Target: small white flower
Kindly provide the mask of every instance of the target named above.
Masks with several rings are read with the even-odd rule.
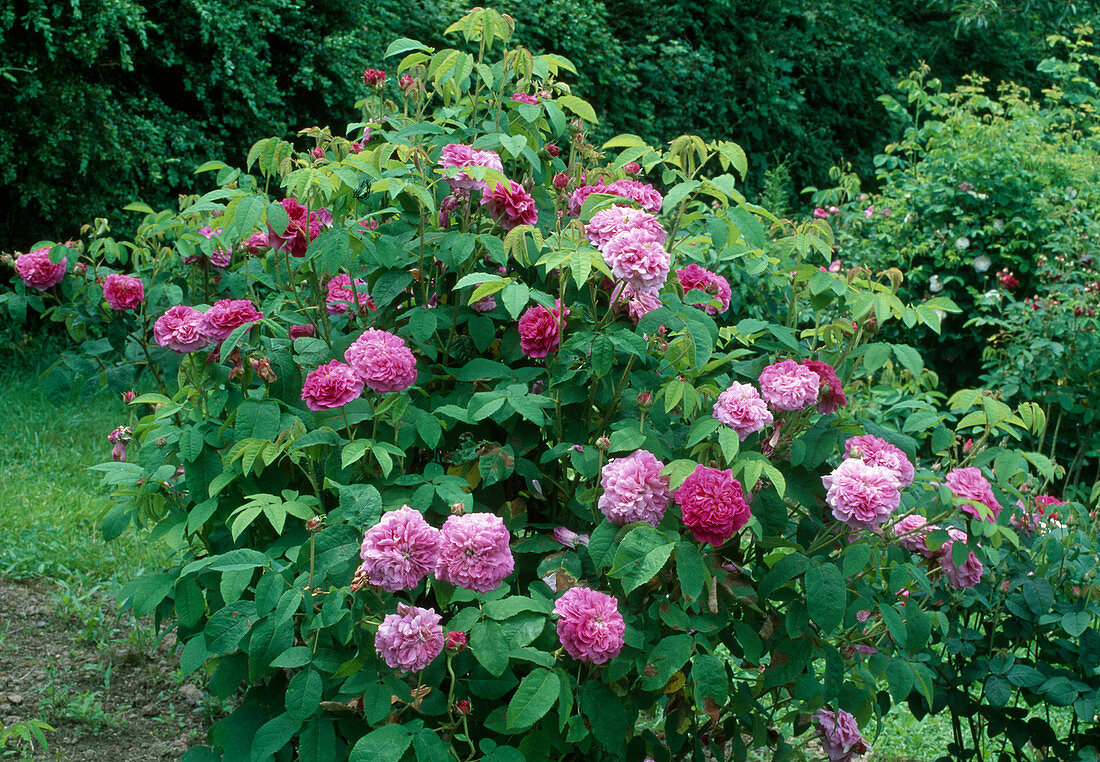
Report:
[[[967,237],[963,236],[956,239],[955,244],[957,249],[963,250],[967,249],[970,245],[970,241]]]
[[[1004,221],[1000,219],[995,219],[992,223],[993,229],[997,232],[1003,232],[1005,225]]]
[[[940,281],[937,275],[932,275],[929,281],[929,290],[933,293],[937,293],[943,290],[944,286]]]
[[[909,223],[913,220],[913,214],[914,213],[910,212],[905,215],[905,216],[903,220],[904,223]]]
[[[999,302],[1003,299],[1003,294],[997,289],[992,289],[983,295],[983,299],[987,301],[992,301]]]
[[[972,262],[973,269],[978,273],[983,273],[989,270],[992,264],[991,259],[988,255],[983,254],[974,258]]]

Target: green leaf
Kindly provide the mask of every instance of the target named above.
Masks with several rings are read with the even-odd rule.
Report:
[[[536,668],[524,678],[515,692],[506,710],[506,725],[509,730],[519,730],[529,727],[543,717],[557,701],[560,691],[560,681],[558,675],[545,668]]]
[[[599,123],[595,112],[591,105],[577,96],[569,95],[560,96],[555,99],[556,103],[572,112],[586,121],[594,125]]]
[[[181,432],[179,443],[181,457],[188,462],[194,462],[200,456],[204,443],[204,439],[201,429],[192,426],[184,428]]]
[[[607,557],[619,529],[617,525],[605,520],[596,527],[591,533],[587,551],[594,567],[598,570],[607,565],[612,560]]]
[[[991,675],[986,679],[984,688],[985,696],[991,705],[999,707],[1005,707],[1011,698],[1012,688],[1010,684],[1005,678],[995,675]]]
[[[205,614],[205,600],[198,584],[193,578],[179,579],[175,591],[175,610],[180,624],[187,628],[195,627]]]
[[[301,671],[294,675],[286,689],[285,704],[288,714],[299,720],[304,721],[319,711],[319,704],[321,700],[323,684],[320,674],[314,669]]]
[[[253,601],[239,600],[219,610],[212,615],[206,625],[204,632],[207,648],[215,654],[232,652],[257,619],[256,605]]]
[[[351,751],[349,762],[398,762],[412,743],[412,734],[405,726],[396,724],[389,724],[373,730],[360,738]]]
[[[491,675],[498,676],[504,673],[509,661],[508,653],[511,647],[505,638],[503,628],[499,623],[491,621],[478,621],[470,628],[469,647],[477,660]]]
[[[142,577],[137,581],[132,600],[132,605],[135,616],[142,617],[151,614],[172,590],[175,584],[175,575],[168,573],[159,573]]]
[[[501,294],[503,304],[505,308],[514,320],[518,318],[530,299],[530,290],[528,286],[519,282],[511,282],[504,287]]]
[[[434,731],[426,727],[420,730],[413,738],[413,747],[417,762],[452,762],[454,758],[447,746]]]
[[[1024,597],[1028,605],[1035,614],[1040,615],[1045,614],[1050,611],[1054,601],[1054,593],[1050,582],[1045,579],[1029,579],[1024,581],[1021,587]]]
[[[288,713],[284,713],[273,718],[260,727],[256,732],[252,742],[251,762],[265,762],[273,757],[279,751],[288,744],[301,727],[302,723]]]
[[[1062,616],[1061,621],[1062,626],[1069,635],[1076,638],[1081,636],[1089,626],[1091,622],[1091,618],[1089,614],[1085,612],[1071,612]]]
[[[628,733],[633,729],[637,711],[613,692],[606,684],[593,680],[583,682],[579,688],[581,709],[591,726],[591,732],[600,744],[617,756],[623,755]]]
[[[886,679],[890,694],[896,703],[901,703],[906,700],[912,689],[914,676],[906,660],[894,658],[890,661],[886,668]]]
[[[714,656],[707,654],[702,654],[693,658],[691,666],[691,678],[695,686],[696,705],[702,708],[705,699],[709,697],[720,706],[724,704],[728,697],[728,690],[730,682],[724,661]]]
[[[653,691],[663,689],[674,673],[681,669],[687,662],[691,655],[694,641],[690,635],[681,634],[663,638],[648,654],[645,672],[648,676],[642,678],[641,685],[644,690]]]
[[[832,564],[813,565],[806,571],[805,580],[807,603],[810,619],[821,629],[823,634],[828,634],[842,623],[844,613],[847,607],[847,589],[844,577],[836,566]]]
[[[682,594],[688,602],[693,603],[697,600],[702,591],[705,581],[705,571],[703,557],[698,548],[690,543],[680,542],[675,545],[675,559],[677,572]]]
[[[613,568],[608,572],[608,576],[621,579],[625,593],[628,594],[641,585],[647,582],[660,572],[671,554],[675,544],[667,541],[667,537],[649,526],[639,526],[629,532],[620,544],[615,556]]]

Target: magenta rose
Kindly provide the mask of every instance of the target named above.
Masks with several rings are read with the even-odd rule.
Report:
[[[708,542],[715,546],[721,545],[746,524],[752,515],[744,497],[741,485],[734,477],[731,470],[721,470],[698,465],[675,492],[674,499],[681,506],[683,523],[699,542]]]
[[[817,403],[820,389],[820,378],[813,370],[797,363],[793,360],[787,359],[764,368],[759,378],[763,398],[773,410],[779,411],[796,412],[801,411]]]
[[[344,272],[333,277],[327,284],[326,308],[329,315],[342,315],[347,313],[351,304],[358,304],[360,312],[367,308],[373,310],[375,306],[368,293],[368,286],[365,280],[355,278],[354,287],[349,275]]]
[[[677,276],[685,295],[692,290],[702,291],[716,298],[720,302],[718,307],[709,304],[705,307],[707,314],[716,315],[724,312],[729,309],[731,298],[731,287],[725,278],[694,263],[677,271]]]
[[[817,735],[830,762],[851,762],[854,758],[865,754],[870,750],[862,736],[854,716],[843,710],[820,709],[814,716],[817,726]]]
[[[556,629],[563,647],[574,659],[602,665],[619,654],[624,643],[625,623],[617,607],[617,599],[601,592],[581,587],[571,587],[555,602],[554,613],[559,616]]]
[[[302,399],[310,410],[321,411],[344,406],[360,396],[363,390],[363,382],[349,366],[337,360],[333,360],[327,364],[320,366],[308,374],[303,384]]]
[[[169,309],[157,319],[154,325],[154,339],[160,346],[169,348],[179,353],[189,353],[198,351],[210,345],[210,340],[203,332],[201,328],[203,313],[185,305],[178,305]]]
[[[275,233],[273,229],[268,228],[268,243],[272,249],[288,252],[292,256],[300,257],[305,255],[310,241],[314,240],[319,235],[321,228],[332,223],[332,216],[325,208],[309,214],[305,207],[292,198],[285,198],[280,203],[286,211],[289,219],[288,224],[284,232],[280,234]]]
[[[438,579],[466,589],[484,593],[496,589],[514,569],[514,560],[510,545],[510,534],[502,519],[494,514],[478,512],[461,515],[452,515],[446,520],[440,532],[440,543],[435,574]]]
[[[444,645],[444,636],[441,624],[441,616],[432,609],[425,609],[398,602],[398,613],[387,615],[379,626],[375,639],[375,648],[387,665],[402,672],[414,672],[424,669],[442,652]]]
[[[385,513],[379,522],[366,531],[361,546],[360,556],[363,562],[359,569],[371,583],[388,592],[411,589],[434,570],[437,561],[440,538],[439,531],[428,524],[419,511],[404,504],[400,509]]]
[[[984,571],[983,565],[973,552],[969,552],[967,557],[962,565],[955,565],[952,550],[953,543],[957,541],[967,544],[969,536],[964,532],[952,527],[948,527],[949,540],[939,549],[939,558],[941,569],[947,578],[951,587],[955,589],[969,588],[977,585],[980,581]]]
[[[219,343],[225,340],[237,328],[248,323],[261,320],[263,316],[248,299],[235,300],[224,299],[218,301],[203,314],[201,329],[211,342]]]
[[[560,342],[561,330],[559,309],[549,309],[540,305],[535,305],[525,311],[518,321],[521,348],[525,355],[534,359],[541,359],[546,357],[549,353],[557,350]]]
[[[534,200],[521,184],[510,180],[496,184],[492,190],[485,190],[481,200],[481,205],[485,206],[495,221],[505,230],[509,230],[521,224],[538,225],[538,215]]]
[[[817,404],[818,413],[829,414],[846,405],[847,400],[840,381],[833,367],[824,361],[808,360],[803,360],[802,365],[808,368],[818,375],[820,380],[820,389]]]
[[[14,266],[18,274],[27,286],[43,291],[59,283],[64,277],[67,267],[67,260],[63,258],[59,263],[51,263],[49,257],[50,247],[44,247],[22,254],[15,259]]]
[[[487,150],[479,150],[463,144],[450,144],[443,147],[439,164],[442,168],[485,167],[503,173],[503,165],[499,155],[495,152]],[[448,184],[455,189],[473,190],[478,189],[484,190],[487,184],[482,180],[478,180],[472,177],[465,172],[459,172],[452,178],[447,178]]]
[[[366,386],[379,393],[396,392],[404,390],[415,384],[417,377],[416,359],[404,340],[394,334],[372,328],[368,329],[355,340],[345,353],[345,359]]]
[[[112,273],[106,277],[103,287],[104,298],[113,310],[120,311],[135,309],[141,304],[145,297],[143,284],[140,278]]]
[[[953,494],[961,501],[960,510],[975,518],[982,518],[993,523],[1003,508],[996,499],[994,495],[990,484],[983,475],[980,469],[975,467],[955,469],[948,473],[945,480],[946,484]],[[989,509],[989,514],[983,514],[974,504],[980,504]]]
[[[850,438],[845,442],[845,449],[846,457],[861,460],[868,465],[884,467],[893,472],[902,488],[909,486],[914,480],[914,468],[908,457],[902,450],[880,438],[870,435],[863,435]]]

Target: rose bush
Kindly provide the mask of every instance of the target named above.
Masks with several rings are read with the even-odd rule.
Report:
[[[585,134],[596,114],[561,81],[569,61],[510,47],[512,21],[477,8],[448,30],[463,37],[462,48],[437,50],[405,38],[390,45],[403,95],[386,101],[374,71],[348,139],[318,128],[303,130],[304,147],[272,137],[254,145],[242,170],[210,162],[218,187],[173,212],[145,210],[136,240],[120,243],[92,228],[89,243],[46,247],[50,266],[73,260],[61,282],[19,278],[5,300],[11,315],[40,310],[84,342],[47,377],[55,391],[100,380],[127,390],[140,369],[158,391],[128,398],[134,413],[118,459],[98,466],[113,496],[102,526],[107,538],[139,525],[176,550],[179,563],[133,582],[122,599],[135,613],[175,627],[183,674],[202,671],[212,694],[238,702],[185,759],[446,760],[747,758],[749,749],[769,747],[782,759],[817,737],[834,760],[869,748],[875,719],[897,702],[937,712],[961,690],[958,668],[977,665],[951,638],[970,638],[968,612],[1015,606],[1025,565],[1056,557],[1060,534],[1042,535],[1029,555],[1004,510],[993,522],[973,518],[973,498],[953,496],[941,473],[959,468],[992,468],[999,505],[1030,497],[1023,483],[1055,468],[1048,459],[1013,448],[1013,439],[1045,426],[1034,405],[1013,409],[977,391],[904,418],[918,397],[903,388],[887,407],[881,372],[887,355],[918,367],[912,347],[874,342],[870,322],[939,325],[935,311],[899,299],[899,276],[830,269],[832,231],[821,220],[795,225],[747,202],[737,188],[748,166],[737,145],[682,136],[661,151],[628,134],[595,148]],[[1062,698],[1095,699],[1090,650],[1053,668]],[[122,312],[105,307],[99,282],[119,268],[144,283],[145,300]],[[782,312],[781,320],[733,313],[729,285],[750,278]],[[1064,584],[1054,606],[1066,633],[1097,641],[1090,597],[1070,611]],[[1005,730],[1015,746],[1042,739],[1040,714],[1020,707],[1027,735]],[[1092,736],[1075,730],[1058,748],[1083,749]],[[211,254],[229,252],[224,270]]]

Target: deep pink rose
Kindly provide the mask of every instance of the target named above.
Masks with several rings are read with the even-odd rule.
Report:
[[[746,524],[751,516],[750,508],[745,501],[741,485],[730,470],[721,470],[698,465],[675,492],[674,498],[681,507],[683,523],[699,542],[708,542],[715,546],[721,545]]]
[[[854,757],[864,755],[870,750],[861,734],[857,723],[853,715],[843,710],[820,709],[814,716],[817,726],[817,735],[830,762],[852,762]]]
[[[140,278],[112,273],[106,277],[103,287],[104,298],[113,310],[120,311],[135,309],[141,304],[145,297],[143,284]]]
[[[526,104],[536,104],[539,102],[538,98],[527,93],[521,92],[516,92],[511,97],[512,101],[520,102]]]
[[[957,566],[954,562],[952,554],[952,545],[957,541],[964,543],[968,543],[968,535],[962,531],[949,526],[947,530],[950,538],[939,550],[939,557],[941,569],[947,578],[950,585],[956,589],[973,587],[980,582],[984,569],[982,564],[973,552],[969,552],[967,558],[962,565]]]
[[[893,472],[898,481],[901,488],[909,486],[914,481],[914,468],[908,457],[902,450],[880,438],[870,435],[862,435],[849,438],[845,443],[845,449],[846,457],[858,459],[869,465],[884,467]]]
[[[840,381],[833,367],[825,362],[813,360],[803,360],[802,365],[812,370],[820,377],[820,389],[817,404],[818,413],[829,414],[846,405],[847,400]]]
[[[345,352],[345,359],[365,385],[376,392],[382,393],[402,391],[415,384],[417,377],[416,358],[401,338],[391,333],[371,328],[362,333]]]
[[[218,301],[203,314],[201,329],[206,337],[212,342],[217,343],[224,341],[237,328],[248,323],[261,320],[263,316],[248,299],[235,300],[224,299]]]
[[[371,583],[388,592],[411,589],[435,569],[440,541],[439,531],[428,524],[419,511],[404,504],[400,509],[386,512],[378,523],[365,532],[361,547],[360,556],[363,561],[360,569]]]
[[[534,359],[541,359],[546,357],[549,353],[557,350],[560,342],[561,334],[561,327],[559,323],[560,314],[559,309],[549,309],[540,305],[535,305],[525,311],[518,321],[521,348],[525,355]]]
[[[557,631],[560,641],[568,654],[578,660],[602,665],[619,654],[624,643],[625,623],[617,607],[617,601],[614,597],[588,588],[571,587],[555,602],[554,613],[558,616]]]
[[[314,324],[307,324],[305,325],[292,325],[288,327],[288,336],[292,341],[298,338],[315,336],[316,330]]]
[[[293,256],[300,257],[305,255],[310,241],[314,240],[319,234],[322,227],[332,223],[331,213],[326,209],[320,209],[310,214],[305,207],[292,198],[285,198],[280,203],[287,212],[289,222],[284,232],[278,234],[268,226],[268,243],[273,249],[287,252]]]
[[[310,410],[321,411],[344,406],[360,396],[363,390],[363,382],[349,366],[336,359],[315,369],[308,374],[303,384],[302,399]]]
[[[718,307],[706,303],[706,313],[716,315],[725,312],[729,307],[731,299],[731,287],[725,278],[694,263],[677,271],[677,276],[685,295],[692,290],[700,290],[716,298],[720,302]],[[695,304],[705,304],[700,302],[691,302]]]
[[[369,295],[367,282],[361,279],[355,279],[353,290],[351,277],[345,273],[340,273],[332,278],[327,285],[326,309],[329,315],[342,315],[347,313],[350,305],[358,304],[360,312],[366,308],[372,310],[376,308]]]
[[[385,617],[376,634],[375,643],[376,650],[388,666],[403,672],[414,672],[424,669],[443,651],[444,637],[441,625],[441,616],[432,609],[425,609],[398,602],[398,612]]]
[[[59,283],[64,277],[67,267],[67,261],[64,257],[56,264],[50,262],[49,255],[50,247],[44,247],[22,254],[15,259],[14,266],[18,274],[27,286],[43,291]]]
[[[160,346],[169,348],[179,353],[189,353],[201,350],[210,345],[210,340],[201,329],[203,314],[186,305],[178,305],[169,309],[157,319],[154,325],[154,339]]]
[[[945,480],[946,484],[956,498],[963,502],[959,506],[961,510],[974,518],[983,518],[987,521],[994,522],[1003,508],[996,499],[994,495],[990,484],[983,475],[980,469],[975,467],[955,469],[948,473]],[[983,505],[989,509],[989,514],[983,514],[979,509],[975,507],[974,503]]]
[[[508,180],[497,184],[492,190],[485,190],[481,200],[481,205],[485,206],[493,218],[504,230],[509,230],[521,224],[538,225],[538,215],[534,200],[520,183]]]

